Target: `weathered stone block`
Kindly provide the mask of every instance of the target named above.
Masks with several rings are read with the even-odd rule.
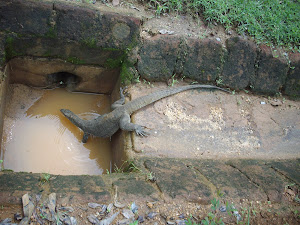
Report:
[[[141,77],[151,81],[165,81],[171,77],[175,71],[175,67],[180,44],[180,40],[179,38],[160,36],[156,36],[152,38],[144,41],[143,45],[140,51],[138,63],[138,69]]]
[[[33,1],[27,0],[28,1],[20,0],[0,0],[0,30],[4,30],[20,34],[41,35],[46,35],[51,28],[51,24],[50,24],[53,6],[52,2]]]
[[[51,58],[59,58],[75,64],[83,64],[98,65],[113,68],[119,67],[124,56],[124,52],[120,50],[105,49],[96,47],[93,48],[73,41],[60,40],[49,38],[42,38],[36,37],[20,38],[14,37],[16,38],[11,38],[9,43],[6,43],[6,48],[8,52],[8,57],[23,56],[48,57]]]
[[[169,159],[150,159],[145,161],[145,167],[151,171],[157,179],[156,183],[161,191],[166,194],[172,198],[183,199],[190,201],[195,201],[202,204],[209,204],[210,199],[212,198],[212,194],[211,190],[204,180],[203,180],[192,170],[185,165],[181,160]]]
[[[220,190],[226,194],[226,196],[235,199],[241,199],[262,200],[267,200],[267,196],[265,192],[258,187],[252,182],[243,174],[239,171],[228,165],[224,164],[217,160],[192,160],[190,161],[194,168],[202,174],[214,185],[216,190]]]
[[[280,54],[280,52],[273,53],[270,47],[261,44],[260,49],[260,54],[258,64],[257,75],[253,84],[253,91],[268,94],[273,94],[278,93],[284,84],[285,80],[287,76],[288,68],[288,64],[284,56]]]
[[[0,33],[0,68],[4,65],[5,61],[5,39],[4,35]]]
[[[296,53],[298,52],[294,53],[290,53],[289,55],[290,63],[290,70],[289,70],[285,86],[284,87],[284,94],[286,94],[292,97],[300,98],[300,53]]]
[[[194,79],[200,82],[210,82],[215,81],[220,74],[221,68],[222,67],[223,49],[221,43],[214,40],[206,39],[199,40],[197,39],[191,39],[187,41],[187,48],[185,61],[183,67],[183,76],[189,78]]]
[[[260,188],[267,194],[268,198],[272,202],[280,202],[284,200],[284,194],[283,196],[285,186],[291,182],[273,169],[268,166],[265,161],[255,160],[233,160],[227,164],[237,169],[242,173],[250,180]]]
[[[234,37],[226,40],[227,55],[225,53],[225,59],[222,76],[223,84],[230,87],[234,89],[238,89],[238,90],[246,88],[250,83],[250,81],[254,79],[255,75],[255,63],[257,55],[257,48],[255,44],[251,41],[245,40],[239,37]]]
[[[139,32],[140,20],[132,17],[127,17],[112,13],[103,13],[98,10],[86,8],[71,4],[55,3],[54,8],[56,12],[56,20],[55,31],[59,38],[73,40],[85,43],[89,43],[92,45],[108,48],[119,48],[124,49],[130,46],[137,44],[139,37]]]

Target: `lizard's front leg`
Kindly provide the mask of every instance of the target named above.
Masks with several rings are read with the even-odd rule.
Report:
[[[146,137],[150,134],[145,131],[144,130],[142,126],[135,124],[130,122],[130,115],[126,113],[121,117],[120,122],[120,128],[121,130],[130,131],[135,131],[136,134],[145,137]]]

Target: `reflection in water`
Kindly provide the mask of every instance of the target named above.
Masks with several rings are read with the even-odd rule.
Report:
[[[4,168],[16,171],[43,172],[66,175],[67,174],[89,174],[93,175],[100,174],[110,169],[111,159],[110,140],[101,138],[89,138],[88,142],[84,145],[81,141],[83,134],[80,130],[61,114],[60,109],[65,108],[69,109],[84,119],[90,119],[102,114],[107,113],[110,109],[110,104],[109,97],[104,95],[95,95],[79,93],[70,93],[63,89],[48,90],[44,91],[31,89],[23,85],[13,85],[11,97],[6,110],[2,148],[2,155],[4,162]],[[34,92],[39,92],[39,94],[33,93]],[[40,96],[33,98],[32,96]]]

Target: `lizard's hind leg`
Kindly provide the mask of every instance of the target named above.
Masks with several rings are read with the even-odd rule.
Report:
[[[125,97],[123,93],[123,89],[121,87],[120,89],[120,99],[114,102],[111,106],[112,110],[113,110],[121,106],[125,103]]]
[[[121,130],[130,131],[135,131],[136,134],[143,137],[146,137],[150,134],[145,131],[144,130],[142,126],[135,124],[130,122],[130,115],[126,113],[126,114],[123,115],[120,120],[120,128]]]

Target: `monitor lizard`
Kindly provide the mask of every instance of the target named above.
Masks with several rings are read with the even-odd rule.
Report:
[[[161,99],[175,94],[181,92],[192,89],[202,88],[209,89],[216,89],[227,92],[232,93],[225,89],[216,86],[208,85],[194,84],[196,85],[190,85],[179,87],[174,87],[161,90],[150,94],[145,96],[140,97],[129,102],[125,104],[125,97],[123,93],[123,89],[120,87],[120,92],[121,98],[115,102],[111,105],[112,111],[109,113],[99,116],[94,119],[89,120],[85,120],[80,118],[75,114],[71,111],[67,109],[62,109],[60,110],[63,114],[66,117],[75,125],[81,129],[84,133],[82,141],[83,143],[87,142],[89,136],[92,135],[98,137],[110,137],[120,129],[126,131],[135,131],[136,134],[140,136],[147,136],[150,134],[145,131],[143,126],[135,124],[130,122],[130,115],[136,111],[144,107]]]

